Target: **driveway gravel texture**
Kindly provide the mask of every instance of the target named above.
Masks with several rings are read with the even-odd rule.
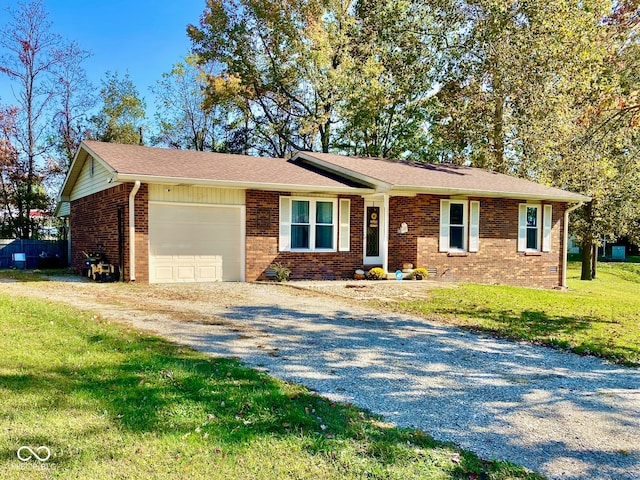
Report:
[[[385,297],[429,296],[430,282],[292,283],[287,285],[227,283],[188,285],[134,285],[75,282],[0,283],[0,291],[14,295],[33,296],[66,303],[98,313],[102,317],[126,323],[215,356],[232,357],[285,380],[297,382],[333,400],[352,403],[376,413],[398,426],[418,428],[443,441],[450,441],[485,458],[508,460],[555,479],[640,479],[640,369],[615,366],[594,358],[522,343],[498,339],[414,317],[376,310],[362,302],[368,298]]]

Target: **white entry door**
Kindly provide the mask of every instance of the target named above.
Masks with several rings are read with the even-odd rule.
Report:
[[[151,283],[203,282],[222,281],[241,281],[243,277],[243,244],[242,211],[240,207],[230,206],[199,206],[149,202],[149,277]]]
[[[385,228],[384,221],[385,216],[384,211],[384,204],[382,200],[378,201],[370,200],[366,200],[364,211],[365,216],[364,223],[364,265],[383,265],[383,241],[384,237],[383,233]]]

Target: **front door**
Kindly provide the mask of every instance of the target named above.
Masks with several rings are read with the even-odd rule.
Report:
[[[383,209],[383,203],[374,201],[365,201],[365,208],[364,237],[364,265],[382,265],[383,261],[382,257],[383,225],[384,214]]]

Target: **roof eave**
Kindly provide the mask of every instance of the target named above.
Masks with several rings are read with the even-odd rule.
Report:
[[[56,203],[56,206],[54,210],[53,216],[57,218],[68,216],[69,215],[65,214],[61,215],[61,211],[63,208],[64,204],[68,204],[68,200],[61,200]]]
[[[370,185],[373,188],[379,191],[386,191],[392,188],[394,186],[389,183],[373,177],[368,176],[356,171],[343,167],[334,164],[314,157],[312,152],[302,152],[300,151],[293,154],[292,161],[299,159],[306,161],[319,168],[335,174],[337,174],[349,179],[355,180],[358,182]]]
[[[333,186],[290,184],[259,182],[250,182],[227,180],[219,180],[175,177],[128,174],[115,174],[114,182],[132,182],[139,180],[144,183],[152,184],[173,185],[181,185],[211,187],[242,189],[250,189],[270,191],[303,192],[312,192],[357,195],[371,193],[371,189],[345,186]]]
[[[474,196],[489,198],[508,198],[520,200],[544,200],[570,203],[587,202],[591,200],[591,197],[567,192],[567,195],[547,194],[538,194],[518,192],[501,191],[497,191],[477,189],[463,189],[447,187],[425,187],[402,185],[392,187],[391,195],[395,191],[406,193],[409,192],[426,194],[447,195]]]
[[[75,185],[84,164],[90,155],[93,158],[106,169],[112,171],[115,175],[115,170],[105,161],[89,147],[83,142],[81,142],[76,152],[60,191],[59,198],[64,201],[69,201],[71,193]]]
[[[60,190],[59,198],[64,201],[69,200],[70,195],[76,180],[79,174],[79,170],[77,166],[84,143],[81,143],[75,154],[64,181]]]

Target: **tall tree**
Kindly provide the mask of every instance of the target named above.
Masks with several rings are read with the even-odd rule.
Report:
[[[609,72],[618,75],[618,88],[600,92],[600,102],[592,113],[597,113],[598,121],[594,122],[593,134],[600,134],[627,127],[634,127],[640,125],[640,77],[638,73],[640,66],[640,40],[639,36],[640,22],[640,0],[621,0],[614,3],[613,12],[603,21],[609,28],[609,34],[606,41],[610,44]]]
[[[555,145],[567,140],[565,112],[573,108],[575,101],[588,87],[601,64],[605,49],[598,40],[602,18],[609,11],[610,3],[598,0],[579,2],[568,0],[534,0],[527,2],[504,2],[500,0],[472,0],[451,3],[441,19],[452,43],[447,51],[448,65],[437,97],[439,109],[433,119],[434,147],[440,149],[441,158],[523,176],[536,176],[536,159],[552,154]]]
[[[207,81],[211,74],[196,65],[195,57],[187,57],[184,62],[176,63],[168,73],[164,73],[152,90],[156,98],[156,122],[159,132],[153,141],[174,148],[204,151],[228,151],[228,136],[233,110],[228,108],[228,102],[206,102]]]
[[[10,205],[4,205],[11,215],[14,233],[21,238],[29,238],[36,229],[30,214],[31,210],[45,208],[46,204],[46,194],[41,186],[48,173],[47,156],[54,146],[49,134],[53,102],[59,92],[54,73],[59,68],[70,61],[70,53],[61,37],[51,32],[51,26],[41,0],[27,4],[20,4],[16,10],[9,10],[10,20],[0,34],[0,46],[6,53],[0,57],[0,72],[9,78],[14,87],[17,110],[11,141],[17,155],[11,176],[5,180],[15,183],[12,188],[14,196]]]
[[[574,215],[573,231],[583,246],[583,279],[591,279],[595,273],[594,250],[605,236],[611,237],[630,232],[636,210],[633,183],[638,177],[637,144],[632,105],[639,89],[630,87],[638,77],[625,66],[637,65],[634,54],[627,56],[638,45],[631,25],[629,4],[636,1],[613,3],[608,0],[503,2],[496,0],[473,0],[464,2],[459,9],[449,8],[443,19],[458,35],[447,54],[449,63],[445,79],[437,96],[438,104],[433,120],[434,146],[444,160],[466,163],[528,178],[589,195],[593,200]],[[624,11],[625,22],[611,22],[612,7],[615,15]],[[628,123],[614,122],[627,115]],[[613,115],[602,113],[617,109]]]
[[[9,238],[15,235],[14,228],[15,192],[14,172],[17,168],[19,164],[19,154],[17,149],[13,144],[13,139],[16,137],[15,130],[17,115],[17,108],[6,108],[0,108],[0,165],[1,171],[0,176],[1,188],[0,192],[2,209],[0,212],[1,217],[0,230],[0,236],[3,238]]]
[[[637,71],[639,50],[637,32],[639,21],[637,0],[615,3],[612,13],[601,22],[603,32],[601,39],[606,48],[607,54],[583,101],[578,104],[578,132],[573,142],[566,145],[562,165],[552,165],[550,170],[558,178],[565,179],[567,187],[587,193],[593,200],[576,214],[572,230],[582,247],[582,280],[590,280],[596,276],[597,248],[605,238],[611,240],[621,236],[626,236],[640,243],[640,208],[638,201],[640,194],[640,151],[638,147],[640,136],[640,111],[637,107],[640,85]]]
[[[91,118],[91,122],[96,130],[90,135],[94,139],[105,142],[128,144],[143,144],[143,133],[145,114],[145,103],[127,72],[122,78],[117,71],[113,73],[108,72],[100,90],[102,105],[98,114]]]
[[[438,71],[437,51],[445,47],[432,27],[435,8],[422,2],[399,2],[391,0],[361,0],[354,3],[354,27],[350,35],[349,56],[345,56],[344,67],[346,74],[342,76],[339,107],[339,136],[333,143],[334,148],[354,155],[396,158],[408,156],[415,160],[424,160],[428,158],[427,148],[429,140],[427,125],[430,108],[430,92]]]
[[[59,91],[57,106],[53,121],[55,129],[53,135],[56,140],[56,146],[60,157],[59,168],[65,173],[71,162],[80,143],[86,134],[89,127],[89,114],[97,103],[94,87],[88,79],[83,64],[91,55],[88,51],[83,50],[76,43],[70,43],[65,48],[65,55],[68,61],[57,66],[53,72],[57,80]]]
[[[338,90],[348,44],[348,34],[352,25],[351,2],[344,0],[284,0],[241,0],[237,3],[213,0],[208,3],[199,26],[189,25],[188,32],[194,44],[194,50],[202,62],[213,62],[223,66],[225,75],[239,79],[244,89],[244,96],[250,104],[245,113],[252,116],[252,127],[272,149],[271,155],[283,156],[293,149],[318,149],[328,152],[335,116]]]

